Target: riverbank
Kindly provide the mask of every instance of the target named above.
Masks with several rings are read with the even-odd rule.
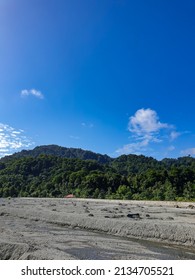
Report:
[[[119,259],[148,259],[165,258],[150,252],[150,247],[158,248],[162,247],[179,246],[181,252],[188,252],[189,259],[195,257],[195,203],[181,202],[132,201],[120,201],[100,200],[84,199],[15,198],[11,199],[0,199],[0,259],[82,259],[81,255],[77,253],[79,249],[86,253],[88,249],[90,259],[98,259],[98,255],[95,257],[92,252],[97,252],[99,249],[99,257],[101,254],[101,248],[100,243],[104,244],[102,250],[107,248],[110,253],[106,254],[105,258],[112,259],[115,255]],[[124,245],[125,252],[121,249],[120,240]],[[151,243],[147,246],[143,241],[156,243]],[[106,248],[106,240],[109,245]],[[115,254],[121,251],[121,254]],[[114,238],[118,237],[118,241]],[[102,240],[99,244],[98,240]],[[109,237],[112,242],[109,242]],[[97,235],[99,233],[104,235]]]

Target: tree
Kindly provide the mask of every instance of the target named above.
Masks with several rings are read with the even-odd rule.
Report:
[[[131,199],[132,197],[132,193],[130,187],[125,185],[120,185],[117,190],[115,196],[114,194],[114,198],[119,199]]]
[[[165,200],[169,200],[171,201],[175,200],[177,195],[176,194],[176,190],[175,188],[168,179],[165,181],[164,187],[165,191],[164,193],[165,197]]]
[[[194,198],[195,198],[195,183],[191,182],[187,182],[184,186],[183,197],[188,200],[190,200]]]

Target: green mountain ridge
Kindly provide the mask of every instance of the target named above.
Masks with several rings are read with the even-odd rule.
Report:
[[[21,158],[30,156],[32,157],[36,157],[43,154],[44,155],[49,155],[58,156],[64,158],[76,158],[84,160],[96,160],[101,163],[107,163],[111,161],[111,159],[109,156],[100,154],[99,153],[95,153],[91,151],[80,149],[82,148],[69,148],[63,147],[56,145],[52,144],[54,145],[46,145],[38,146],[31,150],[23,150],[20,152],[14,153],[13,155],[7,156],[1,159],[0,160],[1,161],[11,160],[14,158]]]
[[[160,200],[187,200],[191,201],[195,200],[195,159],[190,157],[183,157],[176,159],[164,159],[159,161],[151,157],[146,157],[142,155],[122,155],[116,158],[112,158],[107,155],[103,155],[89,151],[75,148],[66,148],[55,145],[36,146],[33,150],[24,150],[18,153],[0,159],[0,197],[15,197],[19,196],[40,197],[63,197],[71,193],[78,197],[104,198],[115,199],[137,199]]]

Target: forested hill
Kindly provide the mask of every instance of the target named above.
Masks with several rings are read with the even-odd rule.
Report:
[[[36,147],[32,150],[23,150],[10,156],[7,156],[1,159],[1,161],[5,161],[14,159],[15,158],[22,158],[30,156],[31,157],[37,157],[40,155],[51,155],[64,158],[75,158],[85,160],[95,160],[99,162],[100,163],[107,163],[111,161],[111,159],[109,156],[100,154],[99,153],[95,153],[91,151],[83,150],[79,148],[69,148],[63,147],[56,145],[44,145],[42,146],[38,146]]]
[[[18,196],[41,197],[63,197],[68,194],[73,194],[77,197],[106,198],[111,199],[132,199],[165,200],[182,200],[195,201],[195,159],[190,157],[182,157],[178,159],[166,159],[158,161],[150,157],[131,155],[123,155],[114,159],[107,156],[79,149],[65,148],[54,145],[36,147],[36,148],[30,151],[23,151],[0,160],[0,197],[14,197]]]

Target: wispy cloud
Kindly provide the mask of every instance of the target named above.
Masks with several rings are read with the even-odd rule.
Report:
[[[172,146],[169,146],[167,150],[170,151],[171,151],[175,150],[175,146],[171,145]]]
[[[160,122],[157,112],[149,108],[145,109],[144,108],[137,110],[135,114],[129,118],[128,129],[131,134],[130,138],[132,143],[127,144],[115,151],[119,154],[125,154],[132,153],[139,154],[151,150],[150,145],[152,143],[160,143],[164,141],[165,136],[165,132],[168,133],[169,131],[170,139],[171,141],[175,140],[180,134],[180,133],[176,131],[174,125],[166,123]]]
[[[184,150],[183,151],[182,149],[181,154],[185,156],[190,155],[194,156],[195,154],[195,148],[189,148]]]
[[[20,149],[29,147],[34,144],[33,142],[24,135],[24,131],[20,129],[18,129],[18,130],[6,124],[4,124],[0,123],[0,157],[11,154],[18,151]]]
[[[70,138],[75,140],[79,140],[81,138],[78,136],[69,135]]]
[[[142,140],[144,141],[136,142],[124,145],[123,147],[118,149],[116,152],[119,154],[121,154],[138,153],[138,154],[147,150],[147,145],[148,147],[149,141],[147,140]]]
[[[27,96],[32,95],[40,99],[44,99],[44,96],[42,92],[38,90],[34,89],[30,89],[30,90],[25,89],[23,90],[22,90],[20,94],[21,94],[21,97],[23,97]]]
[[[87,123],[83,122],[82,121],[81,126],[88,128],[93,128],[94,126],[94,124],[92,123]]]
[[[176,131],[172,131],[170,134],[170,140],[173,141],[181,135],[181,133]]]

